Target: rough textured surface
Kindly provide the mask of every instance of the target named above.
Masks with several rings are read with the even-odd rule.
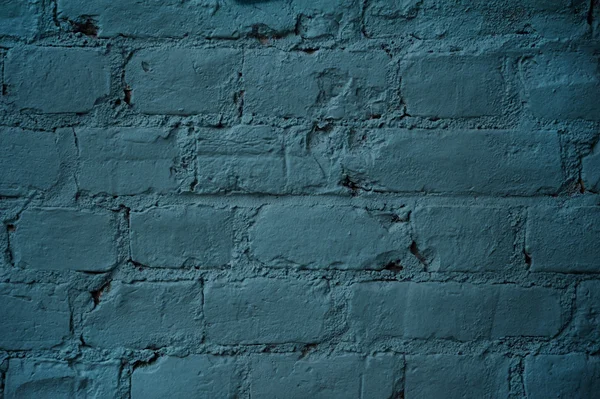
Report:
[[[600,359],[596,357],[589,357],[584,354],[574,353],[565,355],[548,355],[528,356],[525,361],[525,386],[528,398],[537,399],[556,397],[560,398],[567,397],[594,398],[600,391]]]
[[[114,361],[99,363],[66,362],[40,359],[10,359],[6,378],[5,399],[18,399],[55,398],[59,397],[68,398],[72,397],[89,398],[114,397],[118,395],[119,381],[119,363]]]
[[[0,0],[0,398],[355,398],[368,399],[593,398],[598,396],[600,335],[600,3],[596,0]]]
[[[238,361],[235,357],[228,357],[204,355],[191,355],[183,358],[173,357],[165,357],[148,366],[135,369],[131,378],[131,399],[138,399],[163,398],[167,397],[182,398],[200,397],[213,398],[224,398],[235,397],[241,386],[242,378],[243,363]]]
[[[406,396],[412,398],[434,398],[465,399],[508,397],[509,389],[509,359],[501,356],[491,355],[484,358],[480,356],[430,355],[426,356],[407,356],[406,379]]]

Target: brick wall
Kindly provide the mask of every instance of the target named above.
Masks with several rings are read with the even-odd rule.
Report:
[[[595,398],[600,390],[600,178],[600,5],[595,0],[453,1],[431,0],[162,0],[8,0],[0,3],[0,216],[0,398],[363,398]]]

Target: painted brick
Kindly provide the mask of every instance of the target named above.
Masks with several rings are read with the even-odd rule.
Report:
[[[502,59],[498,57],[488,56],[450,56],[411,57],[403,62],[401,74],[402,78],[401,93],[407,106],[407,113],[413,116],[421,116],[445,118],[478,117],[482,116],[499,115],[503,113],[504,82],[501,71]]]
[[[598,342],[600,339],[600,281],[585,281],[578,284],[576,296],[576,311],[573,320],[573,331],[577,340],[584,340],[588,342]]]
[[[402,362],[387,356],[369,357],[365,359],[356,354],[343,354],[326,357],[311,357],[298,359],[298,355],[272,355],[254,356],[251,367],[250,384],[250,397],[267,398],[279,398],[288,397],[297,398],[304,397],[328,399],[343,398],[356,398],[367,399],[390,398],[399,393],[395,386],[401,378],[401,372]],[[385,373],[389,376],[383,385],[374,385],[379,382],[378,373]]]
[[[311,206],[292,206],[286,207],[264,206],[258,215],[255,225],[251,228],[250,235],[251,255],[267,265],[276,267],[293,266],[300,268],[371,269],[382,269],[388,263],[404,256],[411,244],[407,223],[386,222],[385,217],[392,218],[391,214],[378,215],[357,207]]]
[[[560,145],[556,132],[523,132],[475,130],[462,131],[383,129],[366,133],[370,142],[363,147],[357,148],[342,161],[347,174],[353,178],[363,180],[379,190],[401,192],[432,192],[531,195],[557,192],[563,180],[560,156]]]
[[[288,342],[309,343],[318,342],[326,333],[327,314],[331,307],[331,301],[326,284],[322,281],[316,282],[258,278],[252,278],[236,283],[220,281],[206,284],[204,309],[207,326],[207,342],[221,344],[237,344],[284,343]]]
[[[510,209],[475,207],[445,207],[419,207],[411,213],[415,234],[415,240],[420,251],[427,260],[427,267],[429,271],[505,271],[511,263],[512,257],[514,251],[513,246],[516,239],[516,230],[512,222]]]
[[[582,159],[582,168],[581,175],[585,189],[596,193],[600,191],[600,145],[596,145],[593,152],[587,156]]]
[[[0,348],[7,350],[17,350],[48,349],[62,343],[70,334],[70,311],[65,286],[42,284],[0,284],[0,320]]]
[[[131,212],[130,218],[131,258],[135,261],[147,266],[177,268],[189,266],[207,267],[220,266],[227,264],[230,260],[233,246],[233,224],[231,211],[207,207],[185,206],[173,206],[169,207],[151,208],[142,212]]]
[[[391,37],[403,34],[411,34],[415,37],[426,39],[438,39],[446,37],[471,37],[480,35],[483,25],[483,18],[476,13],[470,12],[459,2],[448,3],[435,0],[407,0],[397,1],[392,4],[384,0],[369,0],[365,9],[364,20],[364,31],[368,37]]]
[[[518,3],[463,0],[449,2],[434,0],[406,0],[390,3],[385,0],[371,0],[366,3],[364,19],[364,31],[368,37],[394,37],[410,35],[415,38],[440,40],[445,39],[485,37],[497,37],[503,35],[532,35],[538,37],[571,39],[585,34],[587,4],[586,0],[562,1],[523,1]]]
[[[189,282],[179,282],[159,283],[147,282],[132,284],[113,282],[102,296],[99,304],[84,317],[83,338],[87,344],[94,347],[109,348],[121,347],[137,349],[154,348],[200,343],[202,336],[201,311],[202,303],[201,283],[191,281]]]
[[[489,355],[485,357],[474,356],[434,355],[420,356],[407,356],[406,380],[405,391],[406,398],[415,399],[433,399],[437,398],[458,399],[499,398],[509,397],[509,359],[498,355]]]
[[[182,358],[168,356],[160,359],[148,366],[134,369],[131,379],[131,399],[174,398],[190,398],[194,397],[211,398],[233,398],[238,396],[242,380],[240,362],[233,357],[202,355],[189,355]]]
[[[37,208],[24,211],[17,222],[14,237],[15,264],[20,267],[38,269],[59,270],[95,271],[99,272],[111,270],[116,264],[117,260],[116,236],[117,231],[111,214],[105,211],[101,212],[63,208]]]
[[[135,108],[146,114],[175,114],[182,115],[231,113],[237,109],[235,100],[236,82],[241,71],[242,55],[239,51],[230,49],[185,49],[179,48],[159,49],[144,49],[136,52],[126,66],[125,80],[132,89],[132,102]]]
[[[539,287],[523,288],[512,285],[476,285],[447,282],[443,283],[403,283],[367,283],[355,285],[352,290],[349,323],[359,340],[370,341],[388,337],[427,339],[452,339],[463,341],[523,336],[553,337],[562,325],[559,291]]]
[[[139,4],[132,0],[117,1],[103,0],[82,3],[76,0],[58,0],[58,17],[63,20],[78,20],[85,16],[93,16],[97,21],[100,37],[112,37],[122,35],[133,37],[182,37],[190,35],[197,35],[210,38],[235,38],[247,35],[265,35],[278,37],[296,32],[298,21],[311,20],[309,24],[300,24],[304,29],[296,33],[309,38],[335,35],[340,27],[357,18],[358,10],[356,1],[339,0],[324,2],[317,0],[310,0],[289,3],[265,2],[259,6],[251,2],[239,2],[228,0],[219,3],[208,0],[197,1],[190,3],[173,0],[165,1],[150,1]]]
[[[526,232],[526,250],[532,258],[531,270],[545,272],[595,272],[600,271],[600,248],[597,243],[600,236],[600,207],[573,207],[569,208],[555,207],[536,207],[529,209],[528,214]]]
[[[90,111],[101,98],[109,94],[110,74],[108,58],[96,50],[77,48],[41,47],[26,46],[12,48],[7,54],[4,70],[5,81],[9,95],[8,99],[21,109],[31,109],[37,112],[46,113],[84,113]]]
[[[525,86],[524,97],[531,111],[536,117],[548,119],[580,119],[600,121],[600,105],[596,99],[600,97],[600,74],[598,70],[599,59],[597,55],[582,52],[577,53],[554,55],[537,55],[532,62],[524,64],[523,78]]]
[[[589,357],[581,353],[572,353],[565,355],[548,355],[528,356],[525,360],[525,368],[524,377],[526,394],[528,399],[566,398],[594,398],[600,391],[600,357]]]
[[[114,195],[129,195],[150,192],[166,193],[174,191],[177,187],[177,182],[173,171],[178,153],[173,137],[163,129],[157,128],[126,128],[77,128],[76,133],[78,141],[79,159],[78,185],[81,190],[88,191],[94,194],[99,193],[106,193]]]
[[[283,133],[277,129],[267,126],[250,126],[238,125],[224,132],[220,129],[202,129],[198,135],[197,180],[195,191],[204,192],[236,191],[247,192],[280,193],[284,190],[286,182],[285,172],[286,168],[283,146]]]
[[[0,5],[0,37],[5,36],[11,36],[15,37],[28,38],[32,36],[37,32],[37,28],[40,10],[40,2],[37,0],[4,0]]]
[[[318,124],[316,128],[308,129],[304,127],[294,128],[286,132],[286,164],[288,191],[292,193],[308,193],[336,191],[341,173],[338,152],[347,138],[347,131],[342,127],[333,127],[329,125],[322,125],[320,130]]]
[[[334,119],[349,118],[366,118],[374,114],[383,114],[390,102],[389,87],[392,70],[388,56],[383,52],[366,52],[318,51],[312,54],[301,52],[290,53],[277,50],[262,50],[246,53],[243,71],[244,89],[244,111],[260,115],[286,117],[321,117]],[[289,76],[295,76],[291,81]]]
[[[14,359],[9,360],[9,366],[6,378],[5,399],[69,398],[73,397],[86,398],[110,398],[117,397],[119,384],[120,363],[116,361],[101,363],[91,363],[71,362],[40,359]]]
[[[0,128],[0,171],[0,195],[15,195],[24,194],[29,190],[46,190],[52,187],[58,181],[60,170],[60,160],[54,134],[47,132],[39,132],[10,128]]]

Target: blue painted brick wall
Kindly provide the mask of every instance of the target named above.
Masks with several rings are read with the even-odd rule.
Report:
[[[147,0],[0,0],[0,398],[312,398],[332,399],[600,398],[600,5],[597,0]]]

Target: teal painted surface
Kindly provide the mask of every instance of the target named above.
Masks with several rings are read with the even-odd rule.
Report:
[[[0,7],[0,398],[329,398],[596,398],[600,389],[600,154],[600,4],[585,0],[457,1],[427,0],[169,0],[159,1],[5,0]]]

